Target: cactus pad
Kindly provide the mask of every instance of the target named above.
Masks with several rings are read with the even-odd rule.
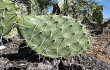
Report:
[[[43,55],[47,57],[55,58],[62,57],[68,57],[75,56],[82,53],[83,52],[88,48],[89,48],[91,43],[91,39],[89,35],[87,30],[85,28],[81,23],[81,22],[75,19],[69,17],[58,15],[42,15],[34,17],[32,17],[28,16],[23,18],[24,19],[19,21],[18,33],[26,40],[27,46],[31,47],[34,50],[39,54]]]
[[[18,11],[19,13],[18,8],[14,3],[9,0],[1,0],[0,5],[0,34],[7,35],[11,30],[13,25],[17,19],[17,12],[15,11]],[[12,32],[12,34],[13,34],[13,33]]]

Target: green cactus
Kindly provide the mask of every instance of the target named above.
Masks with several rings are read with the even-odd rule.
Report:
[[[5,35],[7,35],[11,30],[14,23],[16,23],[18,18],[16,17],[18,17],[17,13],[18,15],[19,9],[17,6],[18,5],[16,5],[12,2],[9,0],[1,0],[0,5],[0,34],[1,34],[7,38]],[[12,34],[13,36],[13,33]]]
[[[34,50],[39,54],[43,55],[47,57],[55,58],[64,57],[70,57],[78,55],[85,51],[86,49],[90,47],[91,43],[91,38],[88,32],[85,27],[81,24],[81,21],[79,21],[70,17],[59,15],[43,15],[33,16],[31,15],[23,16],[23,18],[20,17],[23,15],[20,15],[19,7],[15,4],[9,0],[1,0],[0,5],[0,34],[3,34],[4,39],[5,38],[9,38],[15,36],[17,33],[17,29],[18,30],[18,34],[23,38],[24,38],[27,44],[27,46],[31,47]],[[14,23],[18,23],[18,26],[16,31],[16,28],[12,26],[14,26]]]
[[[103,7],[104,6],[100,5],[96,7],[97,8],[93,10],[92,19],[93,21],[100,25],[103,24]]]
[[[17,28],[20,35],[21,36],[26,40],[27,46],[31,47],[34,50],[39,54],[43,55],[47,57],[55,58],[62,57],[70,57],[80,54],[86,50],[86,49],[90,47],[91,42],[91,38],[88,33],[88,32],[85,28],[81,23],[81,22],[75,19],[69,17],[58,15],[41,15],[39,16],[27,16],[22,19],[24,20],[19,20],[19,27]]]
[[[58,5],[61,11],[65,12],[66,11],[67,12],[72,5],[73,7],[74,1],[75,0],[58,0]]]

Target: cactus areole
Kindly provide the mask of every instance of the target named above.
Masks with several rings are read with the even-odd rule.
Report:
[[[19,23],[18,32],[20,35],[20,36],[24,38],[27,44],[27,46],[31,47],[34,50],[39,54],[43,55],[47,57],[55,58],[64,57],[70,57],[75,56],[82,53],[87,50],[88,47],[89,49],[91,42],[91,37],[90,37],[88,32],[85,28],[81,23],[81,22],[77,20],[66,16],[56,15],[41,15],[37,16],[34,17],[32,16],[27,16],[23,18],[23,19],[18,22]]]

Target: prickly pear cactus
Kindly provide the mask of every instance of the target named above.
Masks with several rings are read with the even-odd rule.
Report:
[[[17,13],[19,12],[18,9],[17,5],[16,5],[12,2],[9,0],[1,0],[0,3],[0,34],[5,35],[6,35],[11,31],[12,27],[16,20],[17,23]],[[16,13],[16,11],[17,11],[17,12]],[[13,34],[13,33],[12,32],[12,34]]]
[[[86,50],[86,49],[90,47],[91,41],[91,39],[89,35],[87,30],[85,28],[81,23],[81,22],[75,19],[69,17],[58,15],[39,15],[41,16],[32,17],[34,16],[29,17],[31,16],[24,17],[22,21],[21,19],[18,23],[19,23],[18,32],[26,41],[27,45],[28,46],[32,48],[34,50],[39,54],[43,55],[47,57],[55,58],[62,57],[69,57],[74,56],[80,54]]]

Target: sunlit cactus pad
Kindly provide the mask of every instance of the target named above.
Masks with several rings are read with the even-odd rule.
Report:
[[[0,0],[0,34],[7,35],[10,31],[11,30],[13,25],[17,19],[17,12],[15,11],[18,11],[19,13],[18,8],[14,3],[9,0]]]
[[[43,55],[47,57],[55,58],[62,57],[70,57],[75,56],[82,53],[83,52],[87,50],[87,48],[89,48],[91,43],[91,39],[88,32],[85,28],[81,23],[81,22],[77,20],[66,16],[56,15],[38,15],[40,16],[33,17],[31,16],[25,17],[21,20],[19,21],[19,25],[18,30],[19,34],[24,38],[27,44],[27,46],[31,47],[34,50],[39,54]]]

